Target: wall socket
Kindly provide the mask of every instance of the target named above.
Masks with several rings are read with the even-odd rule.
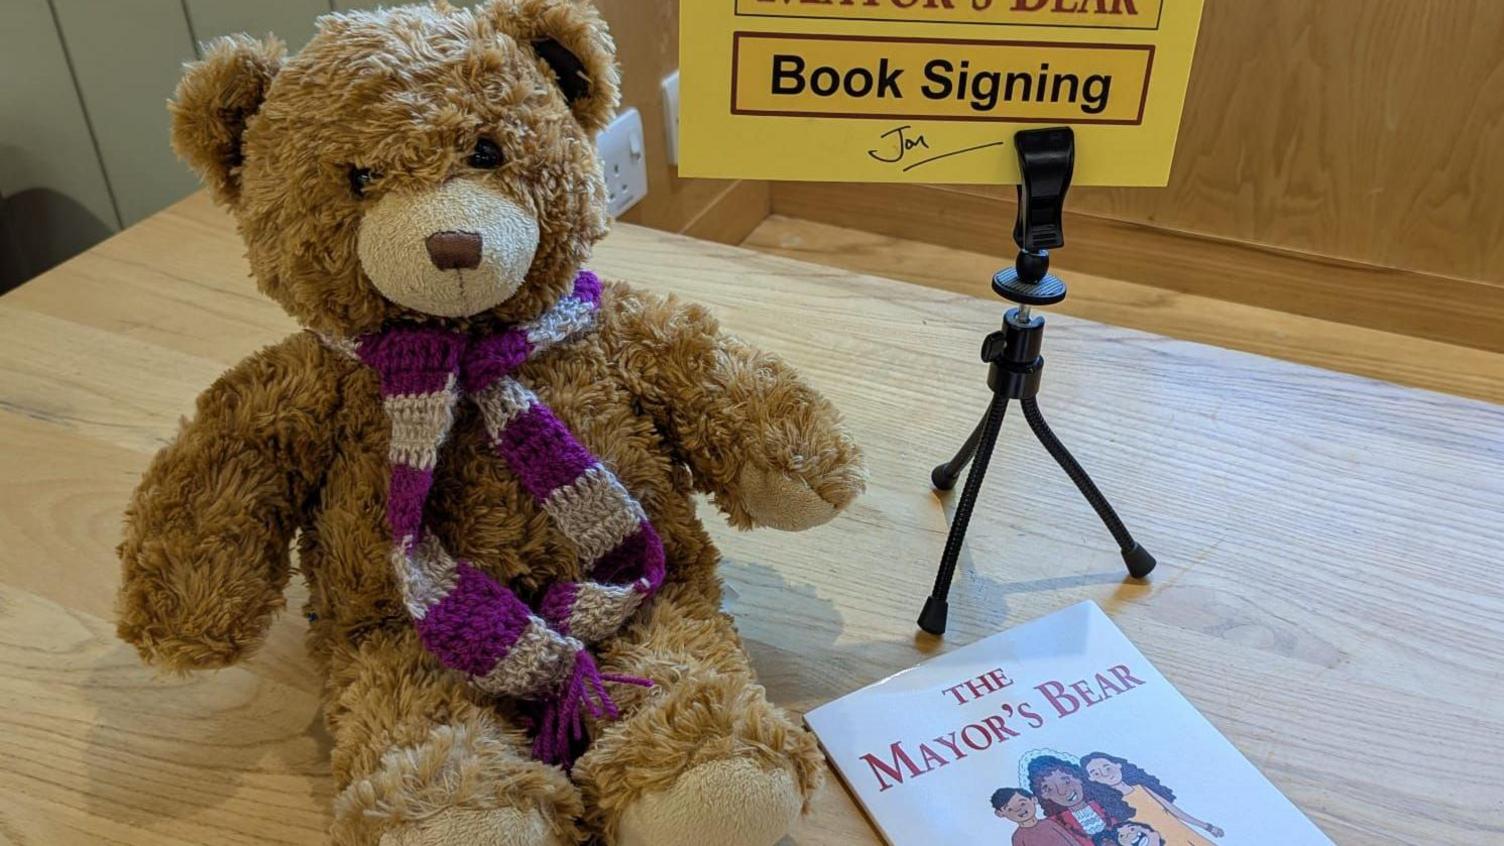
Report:
[[[598,154],[601,160],[607,187],[608,212],[613,218],[622,215],[646,195],[648,188],[642,117],[636,108],[630,108],[623,112],[609,125],[598,133],[596,140]]]
[[[661,88],[666,136],[667,163],[671,166],[678,167],[679,88],[679,72],[677,69],[661,81]]]

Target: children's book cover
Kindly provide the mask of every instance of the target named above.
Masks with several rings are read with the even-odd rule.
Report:
[[[1084,602],[938,657],[809,712],[805,717],[845,782],[890,843],[900,846],[943,843],[1010,843],[1014,846],[1227,846],[1331,844],[1330,840],[1263,776],[1159,673],[1094,603]]]

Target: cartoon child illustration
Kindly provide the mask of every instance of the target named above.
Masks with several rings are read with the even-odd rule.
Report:
[[[1017,788],[1002,788],[992,793],[991,802],[996,817],[1013,821],[1018,826],[1011,838],[1012,846],[1078,846],[1078,840],[1052,819],[1038,819],[1037,814],[1037,803],[1033,794],[1025,790]]]
[[[1107,829],[1097,834],[1094,840],[1095,846],[1165,846],[1166,842],[1154,828],[1148,824],[1130,821],[1119,826]]]
[[[1132,809],[1132,820],[1152,827],[1166,846],[1211,846],[1210,842],[1191,829],[1200,829],[1219,839],[1225,833],[1221,828],[1187,814],[1175,805],[1175,793],[1152,775],[1125,759],[1099,752],[1081,758],[1081,764],[1091,781],[1115,790]]]
[[[1030,788],[1040,799],[1044,812],[1074,836],[1080,846],[1093,846],[1093,839],[1098,833],[1132,819],[1132,808],[1127,805],[1119,792],[1089,779],[1084,771],[1069,759],[1051,754],[1037,754],[1027,761],[1026,773]]]

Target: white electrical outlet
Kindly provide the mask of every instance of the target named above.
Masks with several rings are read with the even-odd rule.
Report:
[[[677,167],[678,163],[679,91],[679,72],[677,69],[662,80],[661,87],[667,144],[667,161],[669,165]]]
[[[634,108],[629,108],[598,134],[595,141],[602,164],[607,187],[608,213],[614,217],[620,216],[644,197],[648,188],[643,127],[640,113]]]

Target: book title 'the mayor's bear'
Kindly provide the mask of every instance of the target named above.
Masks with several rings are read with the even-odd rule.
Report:
[[[907,670],[810,712],[806,718],[848,786],[891,844],[993,841],[1005,838],[1015,846],[1210,846],[1277,843],[1298,846],[1331,842],[1181,696],[1094,603],[1075,605]]]

